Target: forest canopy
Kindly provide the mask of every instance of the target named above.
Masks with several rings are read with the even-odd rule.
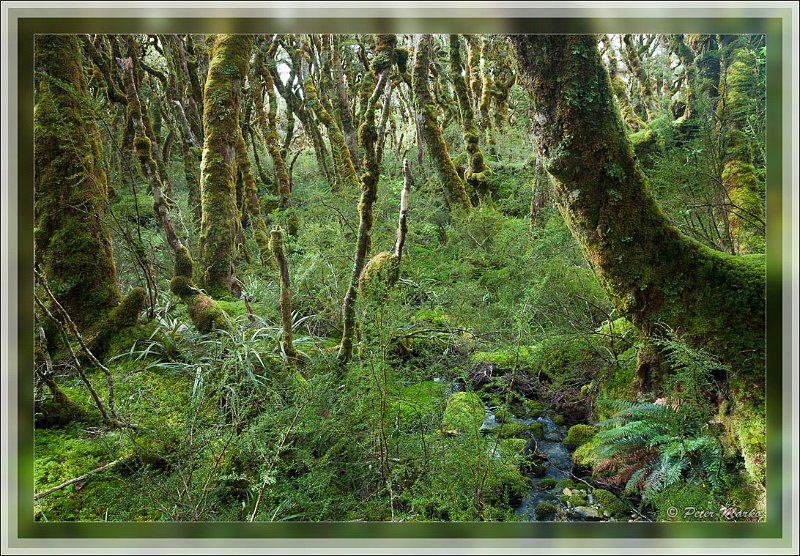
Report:
[[[688,519],[673,508],[702,508],[705,521],[764,520],[766,503],[765,310],[766,41],[764,35],[329,35],[141,35],[37,35],[35,39],[35,328],[35,362],[30,376],[35,402],[34,519],[41,521],[648,521]]]

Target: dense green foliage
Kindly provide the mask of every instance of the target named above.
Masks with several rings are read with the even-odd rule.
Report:
[[[38,83],[39,99],[63,94],[98,126],[97,167],[109,169],[98,215],[112,244],[78,249],[113,253],[119,297],[103,305],[106,319],[83,336],[37,312],[35,442],[35,519],[42,521],[320,521],[324,520],[473,521],[629,519],[668,519],[667,507],[691,502],[708,509],[717,502],[747,508],[763,506],[764,439],[756,428],[728,418],[740,397],[751,396],[763,337],[729,337],[726,324],[756,317],[725,312],[709,319],[698,307],[729,301],[726,287],[690,299],[692,285],[722,269],[747,276],[758,290],[760,254],[737,256],[723,233],[725,211],[696,208],[721,194],[724,153],[714,151],[716,98],[698,84],[691,95],[692,120],[675,118],[668,95],[655,96],[646,111],[633,84],[625,101],[641,123],[594,139],[628,151],[633,142],[629,168],[604,159],[601,171],[614,212],[642,199],[622,181],[625,175],[647,173],[656,221],[680,228],[705,263],[687,262],[686,276],[665,278],[642,250],[619,264],[663,291],[669,303],[652,318],[651,329],[663,330],[658,315],[678,315],[695,326],[688,337],[663,332],[656,344],[620,305],[570,217],[562,213],[530,142],[532,99],[518,83],[505,37],[425,36],[415,58],[410,37],[341,35],[220,37],[215,36],[81,37],[84,91]],[[136,85],[148,138],[132,139],[123,85],[110,56],[129,42],[140,49]],[[656,47],[639,55],[640,72],[615,68],[629,80],[665,79],[677,55]],[[402,260],[394,257],[405,158],[409,159],[412,183]],[[735,125],[748,137],[753,173],[764,176],[762,121],[753,119]],[[697,348],[697,342],[727,340],[730,352],[755,354],[743,372]],[[658,389],[640,388],[640,368],[653,344],[665,353]],[[568,105],[588,110],[600,95],[591,81],[558,92]],[[353,290],[352,358],[337,358],[344,326],[343,300]],[[165,187],[163,204],[154,208],[146,173],[156,166]],[[735,60],[763,55],[754,36],[737,44]],[[81,323],[95,320],[96,309],[71,302],[66,309]],[[51,192],[37,190],[37,215],[52,221]],[[119,421],[113,428],[102,421],[95,398],[113,406]],[[181,246],[170,246],[159,210],[168,210]],[[62,294],[58,266],[47,263],[48,280]],[[749,250],[759,251],[759,228],[747,228]],[[49,137],[39,125],[63,131],[56,123],[37,119],[37,141]],[[602,240],[633,247],[634,233]],[[623,101],[618,90],[607,108],[615,114]],[[281,234],[270,246],[262,233],[273,228]],[[526,515],[521,509],[530,493],[538,497]],[[675,266],[684,250],[663,254]],[[559,453],[574,467],[553,467]],[[364,273],[353,265],[358,242]],[[367,211],[370,228],[358,233]],[[623,55],[619,36],[609,42]],[[419,146],[414,111],[421,120]],[[137,165],[136,152],[151,165]]]

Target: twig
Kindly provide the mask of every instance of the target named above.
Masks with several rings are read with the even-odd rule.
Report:
[[[280,442],[276,450],[275,457],[271,460],[258,494],[254,509],[249,520],[250,522],[254,522],[262,497],[264,491],[268,483],[273,468],[279,457],[284,445],[296,422],[301,412],[305,406],[304,402],[298,409],[289,427],[283,434]]]
[[[107,470],[121,462],[125,458],[120,458],[77,477],[64,482],[43,492],[35,494],[33,499],[37,500],[54,492],[62,489],[70,485],[86,479],[91,475],[97,473]]]

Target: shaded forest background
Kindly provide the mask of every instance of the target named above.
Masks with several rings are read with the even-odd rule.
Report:
[[[35,160],[36,213],[35,520],[195,520],[666,520],[672,507],[707,508],[710,519],[743,519],[729,508],[765,510],[764,364],[765,42],[763,35],[641,35],[596,36],[402,35],[42,35],[36,37]],[[569,450],[569,469],[554,468],[547,442]]]

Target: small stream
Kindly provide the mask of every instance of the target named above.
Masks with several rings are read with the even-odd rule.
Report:
[[[574,508],[562,502],[561,495],[565,493],[563,488],[553,487],[548,489],[539,487],[539,483],[546,478],[555,481],[572,477],[573,464],[570,452],[563,443],[568,427],[556,425],[546,412],[535,419],[531,418],[525,419],[509,414],[509,422],[516,422],[528,425],[536,421],[543,425],[543,440],[531,438],[525,446],[525,454],[536,453],[535,461],[546,468],[542,476],[531,476],[533,487],[515,509],[520,519],[524,521],[536,521],[536,506],[543,502],[551,503],[556,509],[556,513],[546,519],[546,521],[581,521],[602,519],[601,515],[593,508],[586,506]],[[500,425],[491,409],[485,407],[486,415],[481,430],[492,430]],[[574,489],[570,491],[584,496],[588,503],[592,503],[592,496],[584,490]]]

